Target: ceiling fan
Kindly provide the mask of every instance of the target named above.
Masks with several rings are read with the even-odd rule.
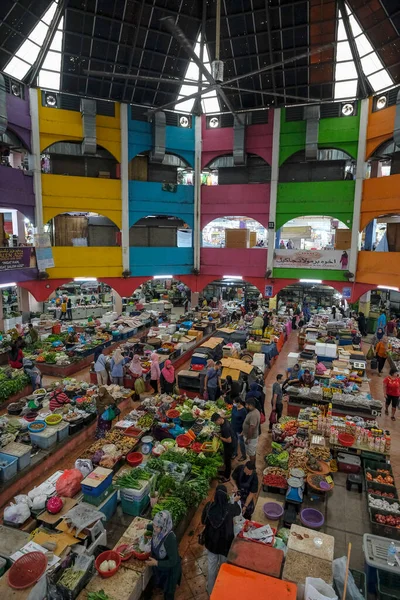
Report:
[[[193,94],[168,102],[162,106],[149,109],[149,115],[178,105],[192,99],[197,100],[214,89],[238,123],[242,124],[240,116],[234,109],[224,90],[256,94],[265,96],[284,97],[305,102],[316,103],[322,101],[317,98],[309,98],[287,94],[281,94],[274,91],[254,90],[232,85],[241,80],[253,77],[272,70],[277,67],[282,66],[324,51],[333,47],[336,43],[330,43],[285,60],[280,61],[224,81],[223,76],[223,62],[219,58],[220,38],[220,19],[221,1],[217,0],[216,35],[216,56],[211,65],[211,74],[206,68],[195,52],[191,44],[172,16],[160,19],[165,28],[178,42],[198,68],[200,74],[199,81],[161,78],[140,75],[122,74],[91,70],[86,71],[87,75],[142,81],[148,81],[183,86],[192,86],[198,89]]]

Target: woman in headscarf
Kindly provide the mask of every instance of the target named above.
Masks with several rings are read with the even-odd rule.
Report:
[[[107,357],[103,353],[103,348],[97,348],[94,354],[94,370],[96,374],[97,378],[97,382],[99,386],[103,385],[107,385],[108,381],[107,361]]]
[[[175,370],[173,366],[171,360],[167,359],[161,372],[160,382],[161,388],[161,393],[172,394],[173,392],[175,381]]]
[[[129,366],[129,370],[130,374],[136,378],[141,377],[143,373],[143,369],[141,364],[140,357],[137,353],[133,357],[131,362]]]
[[[117,348],[114,353],[110,363],[111,374],[112,382],[118,385],[123,386],[124,371],[124,366],[127,360],[122,354],[120,348]]]
[[[42,378],[40,370],[34,364],[31,360],[27,358],[23,358],[23,369],[25,374],[30,377],[33,391],[42,387]]]
[[[227,561],[227,557],[234,535],[233,519],[241,514],[241,509],[238,503],[240,496],[239,492],[235,492],[234,503],[230,503],[226,485],[218,485],[215,494],[213,502],[208,502],[205,507],[202,514],[202,523],[205,527],[204,532],[205,542],[205,546],[207,550],[208,566],[208,572],[207,593],[211,595],[220,566]]]
[[[107,408],[114,405],[115,401],[114,399],[104,386],[100,386],[96,398],[96,405],[98,416],[97,426],[95,435],[96,439],[104,438],[112,426],[112,420],[107,420],[103,418],[104,413]]]
[[[383,338],[385,334],[383,328],[379,327],[376,332],[376,343],[380,342]]]
[[[155,393],[158,393],[160,388],[160,380],[161,374],[160,370],[158,354],[154,352],[151,355],[151,361],[150,384],[153,389]]]
[[[22,350],[18,347],[17,343],[12,343],[11,346],[10,350],[8,354],[8,362],[11,367],[15,369],[19,369],[22,368],[23,364],[23,354]]]
[[[265,416],[265,411],[264,407],[265,399],[265,395],[262,390],[261,385],[254,381],[250,386],[250,390],[246,395],[246,401],[251,398],[254,398],[256,402],[255,406],[258,411]]]
[[[164,600],[174,600],[175,594],[176,586],[180,585],[182,574],[181,561],[178,550],[178,543],[175,535],[173,531],[173,524],[171,515],[169,511],[163,510],[156,514],[153,520],[153,524],[148,527],[153,531],[151,546],[151,557],[147,562],[148,565],[153,567],[153,573],[156,585],[162,589],[164,593]]]

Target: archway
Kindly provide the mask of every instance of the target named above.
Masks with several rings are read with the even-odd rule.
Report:
[[[168,215],[151,215],[140,219],[130,227],[129,234],[129,243],[130,247],[143,247],[184,248],[192,248],[193,244],[193,233],[191,228],[182,218]]]
[[[219,304],[230,303],[230,309],[238,303],[250,302],[256,304],[260,298],[260,294],[264,297],[265,287],[265,278],[245,277],[238,275],[226,275],[226,276],[209,281],[200,293],[200,304],[205,298],[208,303]]]
[[[202,231],[202,247],[205,248],[267,248],[267,231],[262,224],[254,219],[244,216],[227,216],[216,218],[205,225]]]
[[[392,138],[379,146],[371,155],[368,160],[367,178],[373,179],[392,175],[400,173],[400,146],[396,145],[394,139]]]
[[[344,250],[349,250],[351,246],[351,231],[347,225],[335,217],[324,215],[312,215],[308,216],[300,216],[288,221],[277,231],[275,243],[276,249],[301,250],[317,250],[321,251]]]
[[[201,180],[201,184],[209,186],[214,185],[250,184],[267,183],[271,181],[271,167],[263,158],[255,154],[247,153],[246,165],[235,165],[233,154],[226,155],[215,158],[202,168]]]
[[[177,276],[163,274],[147,278],[133,290],[131,296],[122,298],[124,305],[133,310],[138,306],[145,308],[147,310],[156,310],[160,312],[174,312],[174,314],[182,314],[190,307],[192,291],[190,287]]]
[[[54,143],[42,151],[41,156],[41,170],[43,174],[48,174],[111,179],[120,179],[120,166],[117,160],[108,150],[97,144],[96,154],[84,154],[82,143],[74,141],[63,141]]]
[[[177,185],[194,185],[194,169],[187,161],[180,156],[170,152],[166,152],[162,162],[152,162],[150,150],[147,152],[143,152],[137,155],[129,161],[128,170],[128,176],[129,180],[150,182],[157,182],[172,186]]]
[[[359,249],[367,251],[386,252],[400,252],[400,214],[388,214],[379,216],[369,222],[360,235],[360,247]]]
[[[121,238],[120,231],[116,224],[108,218],[97,213],[85,212],[70,212],[57,215],[45,225],[45,230],[50,234],[51,242],[53,247],[65,246],[98,247],[115,247],[121,245]]]
[[[353,180],[355,176],[355,159],[349,154],[340,149],[332,148],[320,148],[316,160],[307,160],[304,149],[292,155],[280,166],[279,173],[279,183],[307,182],[328,181]]]

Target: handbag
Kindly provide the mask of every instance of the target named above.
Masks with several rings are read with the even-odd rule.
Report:
[[[260,413],[260,423],[261,425],[265,423],[266,419],[265,415],[262,413]]]
[[[112,421],[115,417],[116,415],[114,410],[113,407],[109,406],[103,413],[101,417],[104,421]]]
[[[370,367],[373,371],[373,369],[377,369],[378,365],[378,362],[376,357],[373,357],[371,361]]]

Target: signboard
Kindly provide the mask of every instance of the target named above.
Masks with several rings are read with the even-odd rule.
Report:
[[[314,269],[337,270],[348,270],[349,255],[347,252],[338,250],[299,250],[277,249],[274,254],[274,267],[278,268],[303,268]]]
[[[265,287],[265,291],[264,296],[267,298],[272,298],[274,295],[273,290],[273,286],[271,285],[266,285]]]
[[[343,287],[342,291],[342,295],[344,299],[349,300],[351,299],[352,291],[351,287]]]
[[[51,268],[55,266],[54,260],[51,247],[37,247],[36,250],[36,254],[37,266],[40,271],[42,271],[48,268]]]
[[[35,250],[31,247],[2,248],[0,250],[0,272],[11,270],[15,270],[27,268],[36,268]]]

